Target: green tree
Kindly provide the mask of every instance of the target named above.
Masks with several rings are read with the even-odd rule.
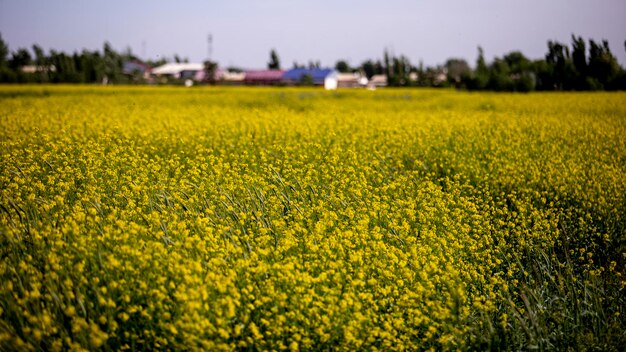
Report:
[[[463,59],[452,58],[447,60],[445,64],[446,72],[447,79],[449,83],[457,88],[460,88],[464,77],[468,77],[471,71],[471,70],[467,62]]]
[[[553,79],[553,69],[551,65],[544,59],[536,60],[532,63],[536,79],[536,89],[543,91],[549,90],[553,90],[555,86]]]
[[[104,76],[104,64],[100,55],[97,51],[91,52],[84,49],[80,56],[80,65],[82,69],[82,81],[86,83],[96,83],[101,82]]]
[[[9,61],[8,63],[9,48],[8,44],[3,40],[0,33],[0,82],[15,82],[17,79],[15,72],[8,67]]]
[[[169,61],[165,58],[161,57],[160,59],[156,60],[146,60],[145,62],[148,66],[152,67],[156,67],[161,66],[167,63]]]
[[[238,73],[243,73],[245,70],[240,67],[234,66],[229,66],[226,69],[228,70],[226,71]]]
[[[514,83],[511,77],[510,69],[508,63],[504,60],[499,58],[495,58],[493,63],[490,65],[489,74],[489,80],[487,86],[488,89],[496,91],[514,91]]]
[[[28,50],[23,48],[19,48],[16,52],[13,52],[10,59],[8,64],[11,69],[16,70],[20,70],[24,66],[28,65],[32,63],[32,58]]]
[[[589,44],[590,45],[589,52],[589,77],[595,83],[597,83],[599,89],[615,89],[613,81],[617,78],[620,72],[620,67],[616,59],[611,52],[607,41],[603,40],[602,44],[599,44],[590,39]]]
[[[418,65],[415,69],[415,71],[417,75],[417,81],[413,83],[417,86],[421,86],[425,85],[423,83],[425,74],[423,61],[421,59]]]
[[[6,67],[8,63],[9,48],[7,43],[3,40],[1,33],[0,35],[0,67]]]
[[[572,61],[569,49],[568,47],[558,42],[548,41],[548,52],[546,55],[546,63],[551,66],[552,75],[551,80],[554,85],[554,89],[559,90],[568,90],[573,89],[576,75],[576,70]]]
[[[393,72],[388,51],[385,48],[384,52],[383,59],[385,73],[387,77],[388,83],[391,87],[392,86],[396,84],[396,78],[393,74]]]
[[[412,69],[412,67],[408,58],[402,55],[401,57],[390,56],[386,49],[384,52],[384,70],[387,77],[389,86],[405,86],[410,84],[409,76]]]
[[[218,67],[218,63],[208,60],[204,62],[204,64],[205,82],[211,84],[215,84],[216,80],[216,76]]]
[[[30,64],[32,60],[30,53],[25,48],[21,48],[11,54],[11,57],[8,62],[8,67],[11,72],[12,81],[22,83],[26,83],[32,80],[34,75],[23,72],[22,68],[25,66]]]
[[[502,58],[507,64],[509,71],[509,77],[512,82],[512,88],[514,91],[527,92],[535,90],[535,85],[536,85],[532,62],[519,51],[513,51]]]
[[[50,66],[49,61],[45,54],[44,50],[39,46],[39,45],[35,44],[31,47],[35,56],[34,62],[35,62],[37,72],[37,76],[36,80],[41,83],[49,82],[49,76]]]
[[[56,68],[50,73],[51,81],[54,83],[64,83],[62,82],[76,83],[81,81],[80,77],[77,72],[74,64],[74,60],[63,52],[56,52],[55,50],[51,50],[49,58],[51,65]]]
[[[187,58],[181,58],[179,55],[175,54],[174,57],[174,61],[177,63],[188,63],[189,61],[189,59]]]
[[[482,47],[478,46],[478,56],[476,62],[476,68],[472,73],[470,70],[469,74],[465,74],[462,78],[462,83],[467,89],[472,90],[481,90],[486,89],[489,81],[489,69],[484,58],[484,53]]]
[[[410,76],[409,78],[410,72],[412,67],[408,58],[402,55],[399,57],[394,57],[392,61],[393,63],[392,71],[395,81],[395,85],[400,86],[405,86],[409,85],[410,81]]]
[[[577,90],[585,90],[589,89],[588,79],[587,81],[588,69],[586,46],[585,42],[581,37],[577,37],[574,35],[572,35],[572,60],[574,67],[575,71],[575,76],[573,84],[574,86],[573,88]]]
[[[586,74],[587,68],[586,46],[585,42],[581,37],[577,37],[574,35],[572,35],[572,58],[574,66],[578,72],[578,73],[583,75]]]
[[[275,49],[272,49],[270,52],[270,60],[268,63],[268,69],[275,69],[277,70],[281,68],[280,61],[280,60],[277,53]]]
[[[109,42],[105,42],[104,46],[103,55],[103,62],[104,72],[103,83],[120,83],[123,79],[122,70],[123,62],[121,57],[112,47]]]
[[[375,75],[379,74],[383,74],[384,72],[383,64],[379,61],[375,62],[371,60],[367,60],[361,64],[360,68],[365,74],[368,79],[369,79]]]
[[[342,73],[347,73],[352,71],[347,61],[343,60],[338,60],[335,66],[335,68],[336,70]]]
[[[38,66],[44,66],[45,64],[46,59],[44,51],[39,45],[35,44],[32,46],[33,52],[35,55],[35,64]]]
[[[317,61],[310,60],[308,64],[308,68],[311,69],[317,69],[321,68],[321,64],[319,60]]]

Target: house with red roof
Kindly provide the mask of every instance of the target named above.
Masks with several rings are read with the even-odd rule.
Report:
[[[286,71],[280,70],[246,70],[244,78],[244,83],[248,85],[279,85],[283,84],[283,76]]]

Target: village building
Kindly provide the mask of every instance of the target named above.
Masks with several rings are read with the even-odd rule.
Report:
[[[152,69],[151,74],[158,77],[171,77],[179,79],[194,79],[198,72],[204,71],[204,65],[201,63],[168,63],[161,66]]]
[[[362,87],[366,86],[368,82],[367,78],[363,76],[359,73],[338,73],[336,77],[337,81],[337,87],[342,88],[353,88]]]
[[[305,68],[294,68],[285,72],[283,79],[287,85],[311,84],[321,86],[327,89],[337,89],[337,71],[332,69],[325,69],[313,68],[309,69]]]
[[[28,73],[49,72],[56,72],[56,68],[54,65],[46,66],[29,65],[25,65],[20,68],[21,72]]]
[[[286,72],[282,70],[249,70],[244,72],[245,74],[244,83],[248,85],[281,85],[283,82],[283,76]]]
[[[140,77],[147,80],[150,76],[152,70],[150,66],[142,62],[137,60],[129,61],[123,63],[122,70],[123,74],[131,76]]]
[[[368,83],[368,88],[386,87],[388,84],[387,76],[383,74],[378,74],[380,75],[375,75],[371,77]]]
[[[246,76],[245,72],[238,72],[226,70],[221,70],[221,69],[216,72],[216,81],[221,84],[230,85],[239,85],[243,84]]]

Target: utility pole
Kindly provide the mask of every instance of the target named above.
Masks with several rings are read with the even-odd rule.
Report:
[[[213,47],[212,48],[213,42],[213,38],[211,33],[209,33],[208,36],[208,60],[210,60],[212,59],[212,55]]]

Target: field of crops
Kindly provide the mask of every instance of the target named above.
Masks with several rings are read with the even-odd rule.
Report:
[[[583,349],[618,349],[626,344],[626,93],[491,94],[433,90],[324,91],[313,89],[265,88],[217,88],[0,86],[0,350],[316,350]]]

